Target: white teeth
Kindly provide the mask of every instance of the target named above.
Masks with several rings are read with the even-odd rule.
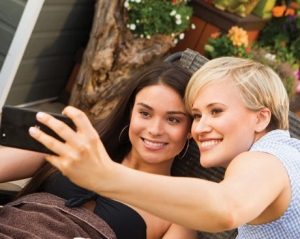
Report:
[[[201,147],[206,147],[215,145],[219,143],[221,141],[219,140],[212,140],[210,141],[206,141],[201,143]]]
[[[157,143],[151,142],[147,140],[144,140],[145,143],[150,146],[157,147],[165,145],[165,143]]]

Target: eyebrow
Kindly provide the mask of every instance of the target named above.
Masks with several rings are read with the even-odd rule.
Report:
[[[209,108],[211,108],[215,106],[216,104],[225,106],[226,108],[226,105],[220,102],[213,102],[204,107]],[[192,110],[190,111],[200,111],[196,108],[194,107],[190,109]]]
[[[185,116],[188,114],[182,111],[167,111],[168,114],[181,114]],[[148,110],[152,110],[154,109],[150,106],[142,102],[138,102],[140,103],[137,103],[137,105],[140,105],[144,107],[150,109]]]

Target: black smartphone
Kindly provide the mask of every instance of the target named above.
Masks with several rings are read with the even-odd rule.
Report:
[[[47,134],[63,142],[65,141],[60,137],[52,130],[46,126],[36,120],[36,115],[38,111],[30,109],[11,106],[5,105],[2,109],[1,119],[0,124],[0,144],[4,146],[12,147],[34,151],[50,154],[56,154],[47,148],[42,144],[30,136],[28,131],[30,127],[34,126],[38,128]],[[62,121],[70,127],[76,131],[76,126],[70,118],[64,115],[55,113],[47,112],[49,114]]]

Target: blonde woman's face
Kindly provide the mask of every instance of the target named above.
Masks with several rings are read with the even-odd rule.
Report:
[[[175,156],[181,152],[185,144],[189,134],[191,125],[191,121],[181,97],[178,93],[171,88],[163,85],[156,85],[146,87],[139,92],[136,96],[131,116],[129,132],[130,140],[132,144],[132,149],[130,155],[136,160],[145,164],[171,164]]]
[[[200,90],[192,106],[193,121],[192,126],[192,135],[196,142],[200,150],[201,154],[200,162],[202,166],[206,167],[219,166],[227,167],[231,160],[240,153],[249,150],[255,139],[255,124],[257,121],[257,117],[256,113],[246,108],[238,96],[232,83],[230,80],[227,80],[216,83],[209,84]]]

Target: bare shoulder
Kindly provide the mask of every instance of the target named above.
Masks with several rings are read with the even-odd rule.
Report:
[[[281,161],[275,156],[271,154],[263,152],[251,152],[247,151],[249,152],[244,152],[235,157],[231,162],[227,168],[226,173],[226,175],[230,175],[233,171],[235,173],[233,174],[238,174],[242,172],[244,174],[248,172],[250,173],[259,172],[265,173],[269,171],[273,171],[272,174],[281,172],[285,174],[286,172],[285,168]]]
[[[229,166],[227,168],[224,179],[221,183],[229,194],[234,196],[232,199],[232,203],[236,209],[238,215],[240,215],[238,225],[250,222],[258,219],[261,224],[273,220],[283,213],[289,202],[291,187],[288,174],[284,166],[278,158],[270,154],[262,152],[244,152],[233,159]],[[269,212],[266,210],[276,204],[278,208],[284,208],[277,212]]]
[[[290,187],[289,177],[287,172],[284,166],[280,160],[275,156],[268,153],[262,152],[244,152],[232,160],[226,171],[224,179],[230,185],[239,185],[245,187],[254,192],[261,192],[263,196],[267,191],[270,197],[274,199],[278,196],[281,192]]]

